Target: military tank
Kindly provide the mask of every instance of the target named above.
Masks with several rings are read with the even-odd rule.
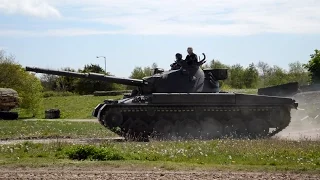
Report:
[[[227,137],[242,138],[259,138],[270,137],[276,134],[288,126],[290,122],[290,111],[297,108],[298,104],[292,98],[273,97],[261,95],[254,95],[225,92],[220,91],[219,82],[228,78],[228,69],[202,69],[201,65],[205,63],[205,58],[199,62],[191,64],[184,60],[180,62],[180,69],[166,71],[159,69],[155,69],[153,75],[139,79],[121,78],[94,73],[81,73],[38,68],[34,67],[26,67],[27,71],[57,75],[62,76],[70,76],[80,78],[84,78],[122,84],[136,87],[129,95],[125,95],[121,100],[106,100],[95,107],[93,111],[92,115],[97,118],[102,125],[121,136],[129,140],[140,141],[148,141],[150,137],[163,140],[172,139],[189,139],[187,138],[210,139]]]
[[[17,91],[13,90],[15,89],[7,88],[0,88],[0,119],[5,120],[13,120],[18,119],[18,113],[16,112],[11,112],[11,110],[19,106],[19,97]]]

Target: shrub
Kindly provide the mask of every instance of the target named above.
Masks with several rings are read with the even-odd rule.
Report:
[[[44,93],[43,91],[43,96],[44,98],[53,97],[69,96],[72,96],[77,95],[71,92],[65,91],[45,91]]]
[[[113,160],[123,160],[125,159],[122,154],[121,154],[116,150],[112,148],[106,147],[98,147],[90,145],[76,145],[78,146],[74,146],[69,149],[66,150],[66,153],[69,158],[69,159],[78,160],[96,160],[100,161]]]

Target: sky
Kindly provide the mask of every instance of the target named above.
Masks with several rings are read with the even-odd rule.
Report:
[[[192,46],[196,54],[206,53],[207,61],[214,59],[230,65],[238,63],[244,66],[261,61],[287,69],[289,63],[297,61],[306,63],[315,49],[320,48],[320,0],[314,0],[173,0],[42,0],[0,0],[0,48],[15,56],[16,60],[24,66],[35,66],[45,68],[59,69],[65,67],[70,67],[74,69],[82,68],[87,64],[98,64],[104,68],[104,59],[95,56],[106,56],[106,70],[114,75],[127,78],[136,66],[149,66],[155,62],[160,68],[169,69],[170,65],[175,59],[175,54],[179,52],[186,56],[187,47]]]

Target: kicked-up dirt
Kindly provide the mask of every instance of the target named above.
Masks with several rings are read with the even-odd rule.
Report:
[[[60,179],[58,180],[67,179],[84,179],[88,180],[91,179],[98,180],[100,179],[107,180],[105,179],[126,180],[136,179],[153,180],[163,179],[168,180],[178,180],[182,179],[189,180],[209,180],[220,179],[233,180],[237,179],[250,180],[270,180],[268,179],[285,180],[289,179],[294,180],[301,180],[308,179],[313,180],[320,179],[320,175],[310,174],[279,173],[248,172],[236,172],[214,171],[161,171],[157,170],[153,171],[123,170],[114,170],[90,168],[65,169],[61,168],[53,169],[55,168],[41,168],[39,169],[0,169],[0,179],[53,179],[51,180]]]

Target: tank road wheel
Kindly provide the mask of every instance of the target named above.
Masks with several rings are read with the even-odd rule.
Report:
[[[268,123],[263,120],[258,118],[259,119],[250,120],[252,121],[248,122],[247,127],[250,139],[251,138],[262,138],[267,136],[269,132],[269,127]]]
[[[130,131],[129,130],[130,126],[133,121],[132,118],[128,118],[128,119],[124,121],[124,122],[121,126],[122,132],[126,134]]]
[[[149,142],[148,133],[149,127],[146,123],[139,119],[136,119],[130,123],[128,135],[128,139],[130,140],[142,142]]]
[[[205,117],[203,121],[201,121],[201,138],[208,139],[219,138],[223,136],[223,124],[217,120],[213,118],[209,117]]]
[[[189,119],[185,119],[181,121],[179,121],[177,122],[177,126],[176,128],[178,132],[179,136],[180,136],[184,139],[191,139],[200,137],[201,128],[200,124],[193,120]]]
[[[170,139],[170,136],[174,134],[172,134],[174,126],[172,122],[169,121],[162,118],[160,118],[154,125],[153,132],[153,136],[157,139]]]
[[[123,117],[121,112],[117,111],[109,111],[111,112],[107,112],[105,116],[104,123],[105,126],[111,128],[109,129],[120,127],[123,122]]]
[[[247,128],[245,124],[242,119],[238,118],[233,118],[228,121],[225,127],[225,134],[229,137],[236,138],[240,138],[245,136],[246,134],[247,136]]]

